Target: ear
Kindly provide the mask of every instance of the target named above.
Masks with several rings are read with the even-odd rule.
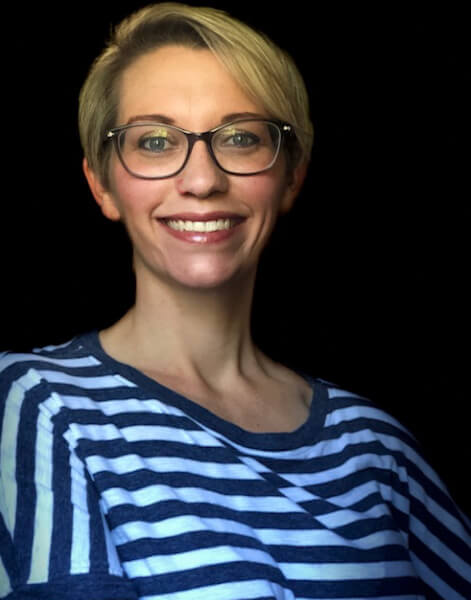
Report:
[[[90,167],[86,158],[84,158],[82,164],[84,173],[89,185],[90,189],[104,216],[113,221],[119,221],[121,217],[120,213],[113,198],[112,194],[108,189],[103,186],[99,177]]]
[[[294,202],[300,191],[306,178],[309,162],[302,162],[295,167],[292,173],[289,174],[289,178],[285,192],[281,201],[279,213],[282,215],[288,213],[294,205]]]

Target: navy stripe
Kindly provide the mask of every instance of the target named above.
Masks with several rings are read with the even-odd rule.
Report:
[[[72,530],[69,525],[73,520],[73,507],[70,501],[71,495],[71,485],[70,452],[62,435],[68,425],[58,416],[52,419],[52,424],[57,430],[53,444],[53,463],[56,467],[53,471],[53,488],[56,492],[54,496],[54,515],[49,572],[49,577],[54,579],[54,574],[70,572],[70,561],[72,545]]]
[[[288,596],[307,598],[360,598],[420,596],[438,598],[445,585],[467,598],[471,578],[455,572],[470,564],[471,544],[468,528],[450,497],[422,457],[420,446],[409,432],[370,401],[308,376],[315,395],[308,421],[293,433],[258,434],[240,429],[129,366],[118,363],[103,352],[96,331],[77,338],[62,347],[41,349],[30,355],[4,355],[1,360],[0,409],[2,428],[17,421],[14,402],[3,403],[21,376],[32,389],[26,392],[20,415],[16,458],[4,453],[3,460],[14,461],[18,490],[13,550],[4,527],[0,534],[7,542],[1,553],[12,584],[18,591],[30,574],[34,534],[37,485],[47,485],[47,477],[35,481],[38,456],[45,471],[52,467],[52,486],[43,493],[54,501],[51,553],[48,564],[50,584],[23,586],[18,593],[55,600],[66,595],[70,600],[155,597],[194,589],[198,597],[207,586],[209,598],[222,584],[232,600],[244,600],[251,589],[258,600],[272,600],[285,590]],[[427,530],[441,542],[439,547],[427,537]],[[35,437],[41,414],[41,437]]]
[[[30,509],[36,505],[35,466],[35,454],[21,451],[25,448],[34,448],[36,443],[36,425],[39,414],[39,406],[48,395],[47,385],[41,384],[26,394],[21,410],[20,428],[18,433],[16,459],[16,478],[18,487],[15,529],[13,538],[15,545],[20,544],[24,551],[19,562],[19,580],[28,579],[31,567],[31,550],[33,541],[35,512]]]

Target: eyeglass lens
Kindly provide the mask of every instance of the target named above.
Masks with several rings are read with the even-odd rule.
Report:
[[[189,142],[185,133],[170,125],[149,123],[134,125],[121,131],[118,140],[121,157],[129,171],[140,177],[164,177],[175,173],[181,169],[187,157]],[[212,137],[211,144],[216,160],[223,169],[235,174],[247,174],[262,171],[270,167],[276,158],[280,147],[281,135],[279,127],[273,123],[256,120],[248,120],[229,124],[215,132]]]

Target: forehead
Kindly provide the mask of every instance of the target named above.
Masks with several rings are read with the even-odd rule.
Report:
[[[181,126],[192,128],[191,121],[204,120],[212,121],[208,127],[213,125],[224,114],[247,112],[265,113],[261,105],[245,93],[239,84],[213,53],[206,49],[192,49],[180,46],[167,46],[150,52],[140,57],[124,71],[120,84],[119,123],[125,123],[137,115],[164,114]]]

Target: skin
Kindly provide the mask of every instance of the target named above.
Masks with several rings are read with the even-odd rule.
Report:
[[[248,178],[223,173],[213,162],[204,143],[197,142],[184,170],[176,176],[162,180],[141,180],[127,173],[113,151],[110,169],[110,188],[105,188],[84,159],[84,171],[93,194],[103,213],[109,219],[123,221],[133,244],[136,281],[136,303],[119,322],[99,334],[103,347],[114,358],[131,365],[218,415],[249,431],[290,431],[300,426],[307,418],[312,391],[307,383],[295,373],[269,359],[253,344],[250,333],[250,314],[255,277],[260,254],[267,242],[279,215],[290,210],[304,180],[307,165],[300,165],[288,180],[283,154],[269,171]],[[246,96],[237,83],[209,50],[167,46],[140,57],[123,73],[118,124],[124,124],[139,115],[159,114],[173,120],[176,125],[192,131],[206,131],[228,120],[227,116],[246,112],[268,116],[262,107]],[[243,218],[227,239],[215,242],[208,238],[181,240],[172,235],[160,219],[183,214],[205,215],[221,211]]]

